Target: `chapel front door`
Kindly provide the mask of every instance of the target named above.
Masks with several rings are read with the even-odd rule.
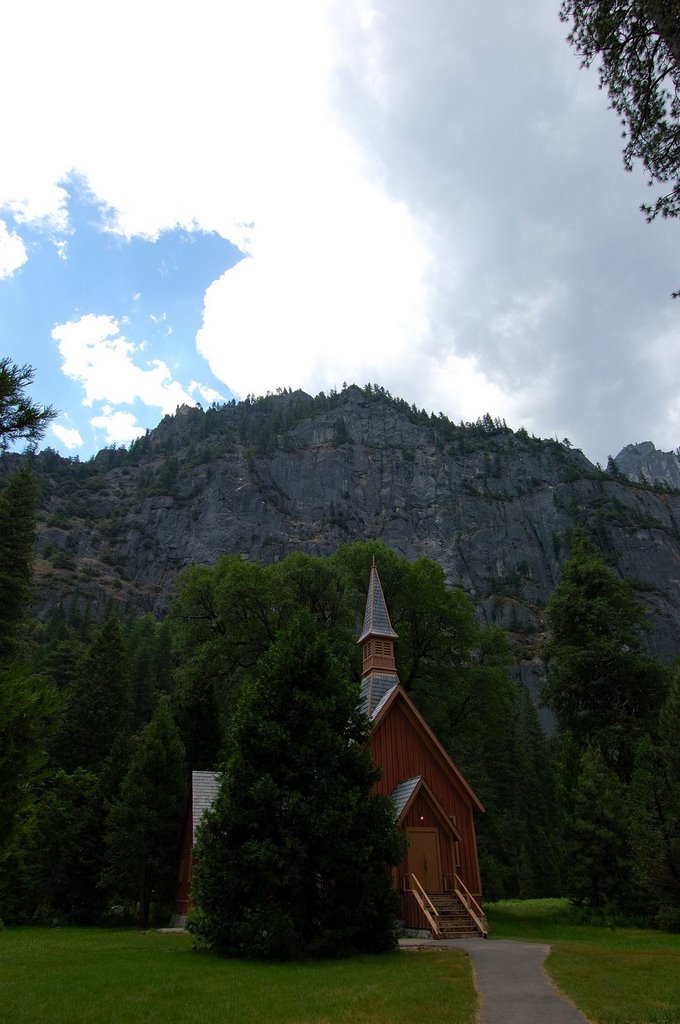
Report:
[[[406,832],[409,845],[408,852],[409,869],[416,877],[427,893],[438,893],[443,891],[441,864],[439,845],[439,834],[437,828],[408,828]]]

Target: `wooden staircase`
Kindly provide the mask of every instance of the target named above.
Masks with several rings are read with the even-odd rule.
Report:
[[[469,915],[458,896],[454,893],[429,893],[429,897],[439,916],[438,921],[441,939],[479,937],[483,934]]]

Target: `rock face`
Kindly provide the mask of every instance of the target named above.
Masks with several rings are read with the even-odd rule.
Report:
[[[630,480],[640,482],[646,482],[654,485],[665,484],[674,489],[680,489],[680,455],[676,452],[665,452],[658,450],[652,442],[648,441],[636,444],[630,444],[623,448],[616,457],[616,462],[620,471]]]
[[[402,555],[432,557],[442,565],[450,582],[463,588],[476,603],[483,620],[509,629],[521,654],[521,674],[529,684],[542,673],[538,658],[545,606],[567,551],[568,530],[581,525],[591,534],[614,568],[631,583],[648,609],[654,629],[649,644],[666,658],[680,653],[680,495],[656,490],[598,470],[577,450],[511,430],[487,416],[476,424],[456,426],[444,418],[429,416],[379,390],[351,387],[329,397],[289,393],[206,411],[183,408],[127,450],[104,450],[88,463],[73,462],[46,450],[34,460],[41,484],[36,609],[43,618],[56,605],[74,600],[98,613],[110,602],[127,611],[163,613],[172,597],[178,573],[188,563],[210,564],[225,552],[270,562],[296,550],[327,554],[343,542],[378,538]],[[0,458],[0,473],[7,470],[18,456]]]

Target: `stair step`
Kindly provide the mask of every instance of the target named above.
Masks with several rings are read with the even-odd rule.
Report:
[[[456,895],[447,894],[429,894],[430,900],[439,914],[439,929],[442,938],[459,938],[479,936],[479,930],[470,917],[466,909]]]

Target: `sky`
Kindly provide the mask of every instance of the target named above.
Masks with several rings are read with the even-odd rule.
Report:
[[[288,0],[116,0],[24,0],[2,6],[0,81],[0,354],[36,369],[30,396],[59,410],[43,441],[64,455],[86,459],[106,445],[127,445],[182,404],[209,404],[290,387],[312,393],[376,381],[408,402],[458,421],[490,414],[542,437],[566,438],[601,464],[627,444],[651,439],[663,451],[680,445],[680,301],[669,297],[680,285],[680,223],[646,223],[638,207],[651,196],[642,170],[623,170],[621,129],[593,70],[582,69],[558,16],[559,0]]]

